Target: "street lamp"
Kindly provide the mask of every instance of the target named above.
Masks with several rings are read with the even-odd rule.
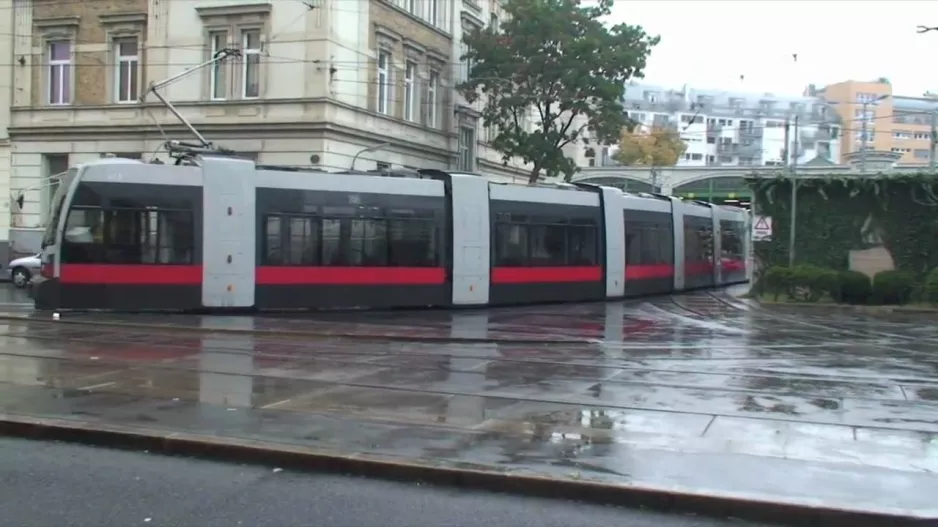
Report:
[[[364,153],[378,151],[390,146],[391,143],[385,142],[369,147],[363,149],[356,153],[352,161],[350,169],[353,170],[355,169],[355,164],[359,156]]]

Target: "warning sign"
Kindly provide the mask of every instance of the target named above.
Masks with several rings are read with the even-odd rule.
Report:
[[[771,240],[772,234],[772,218],[767,216],[754,216],[752,226],[752,237],[753,241],[767,241]]]

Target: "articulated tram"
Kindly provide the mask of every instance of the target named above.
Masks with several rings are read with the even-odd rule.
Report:
[[[63,177],[53,200],[53,218],[44,234],[41,281],[34,286],[35,304],[42,309],[141,311],[270,310],[414,307],[449,307],[605,300],[746,282],[747,211],[651,194],[627,194],[615,188],[583,185],[533,186],[494,183],[479,175],[420,170],[406,175],[368,172],[331,173],[259,167],[247,160],[206,156],[195,166],[170,166],[123,159],[105,159],[71,168]]]

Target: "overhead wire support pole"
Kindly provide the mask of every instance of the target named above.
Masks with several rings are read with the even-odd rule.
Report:
[[[938,110],[933,110],[930,114],[929,157],[929,168],[933,173],[936,169],[936,150],[938,150]]]
[[[237,58],[241,56],[241,50],[226,48],[218,51],[211,59],[200,64],[194,67],[161,81],[151,83],[147,91],[142,94],[139,100],[141,104],[145,102],[146,96],[151,93],[160,100],[169,111],[196,137],[200,144],[201,148],[209,149],[213,149],[212,143],[206,140],[204,136],[184,117],[180,114],[170,102],[160,94],[158,90],[167,86],[191,74],[204,68],[209,67],[233,57]]]
[[[861,156],[860,167],[861,173],[865,173],[866,171],[868,128],[867,110],[869,105],[869,101],[864,101],[862,105],[861,147]]]
[[[790,151],[790,157],[789,170],[791,185],[791,208],[789,238],[789,267],[794,266],[795,260],[796,225],[797,211],[797,189],[798,181],[796,172],[799,154],[799,120],[800,116],[796,114],[794,119],[793,142],[793,146]]]

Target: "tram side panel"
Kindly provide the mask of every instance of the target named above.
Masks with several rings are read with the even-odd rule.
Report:
[[[684,250],[684,290],[712,287],[716,285],[715,274],[715,250],[712,208],[692,203],[686,203],[683,212]]]
[[[490,304],[515,304],[599,300],[605,298],[604,263],[602,241],[603,216],[599,201],[599,193],[583,190],[570,190],[490,185],[490,209],[492,233]]]
[[[290,309],[445,306],[449,304],[451,290],[446,275],[446,207],[442,181],[407,180],[362,176],[320,176],[302,181],[273,174],[267,180],[268,187],[257,189],[257,226],[260,242],[257,248],[257,307],[261,309]]]
[[[84,168],[61,214],[65,215],[56,238],[57,246],[52,277],[41,287],[55,290],[56,306],[67,309],[109,309],[126,311],[189,310],[201,307],[202,272],[201,247],[202,190],[198,170],[167,172],[165,166],[127,163],[92,164]]]
[[[624,214],[626,198],[620,189],[609,187],[600,187],[604,220],[605,272],[606,298],[619,298],[625,295],[625,271],[626,267],[625,254]]]
[[[747,282],[747,258],[745,240],[747,234],[746,213],[740,209],[733,209],[722,207],[714,210],[717,217],[716,222],[719,228],[719,261],[721,284],[730,284]]]
[[[674,275],[675,271],[674,256],[673,219],[670,200],[639,198],[630,200],[624,212],[624,222],[626,253],[625,292],[626,296],[634,296],[671,293],[674,289]]]
[[[491,270],[490,259],[491,253],[489,199],[489,183],[487,179],[473,175],[464,175],[458,174],[449,176],[448,202],[449,218],[447,231],[451,240],[448,251],[451,255],[452,304],[457,306],[486,305],[489,299],[490,277]]]

